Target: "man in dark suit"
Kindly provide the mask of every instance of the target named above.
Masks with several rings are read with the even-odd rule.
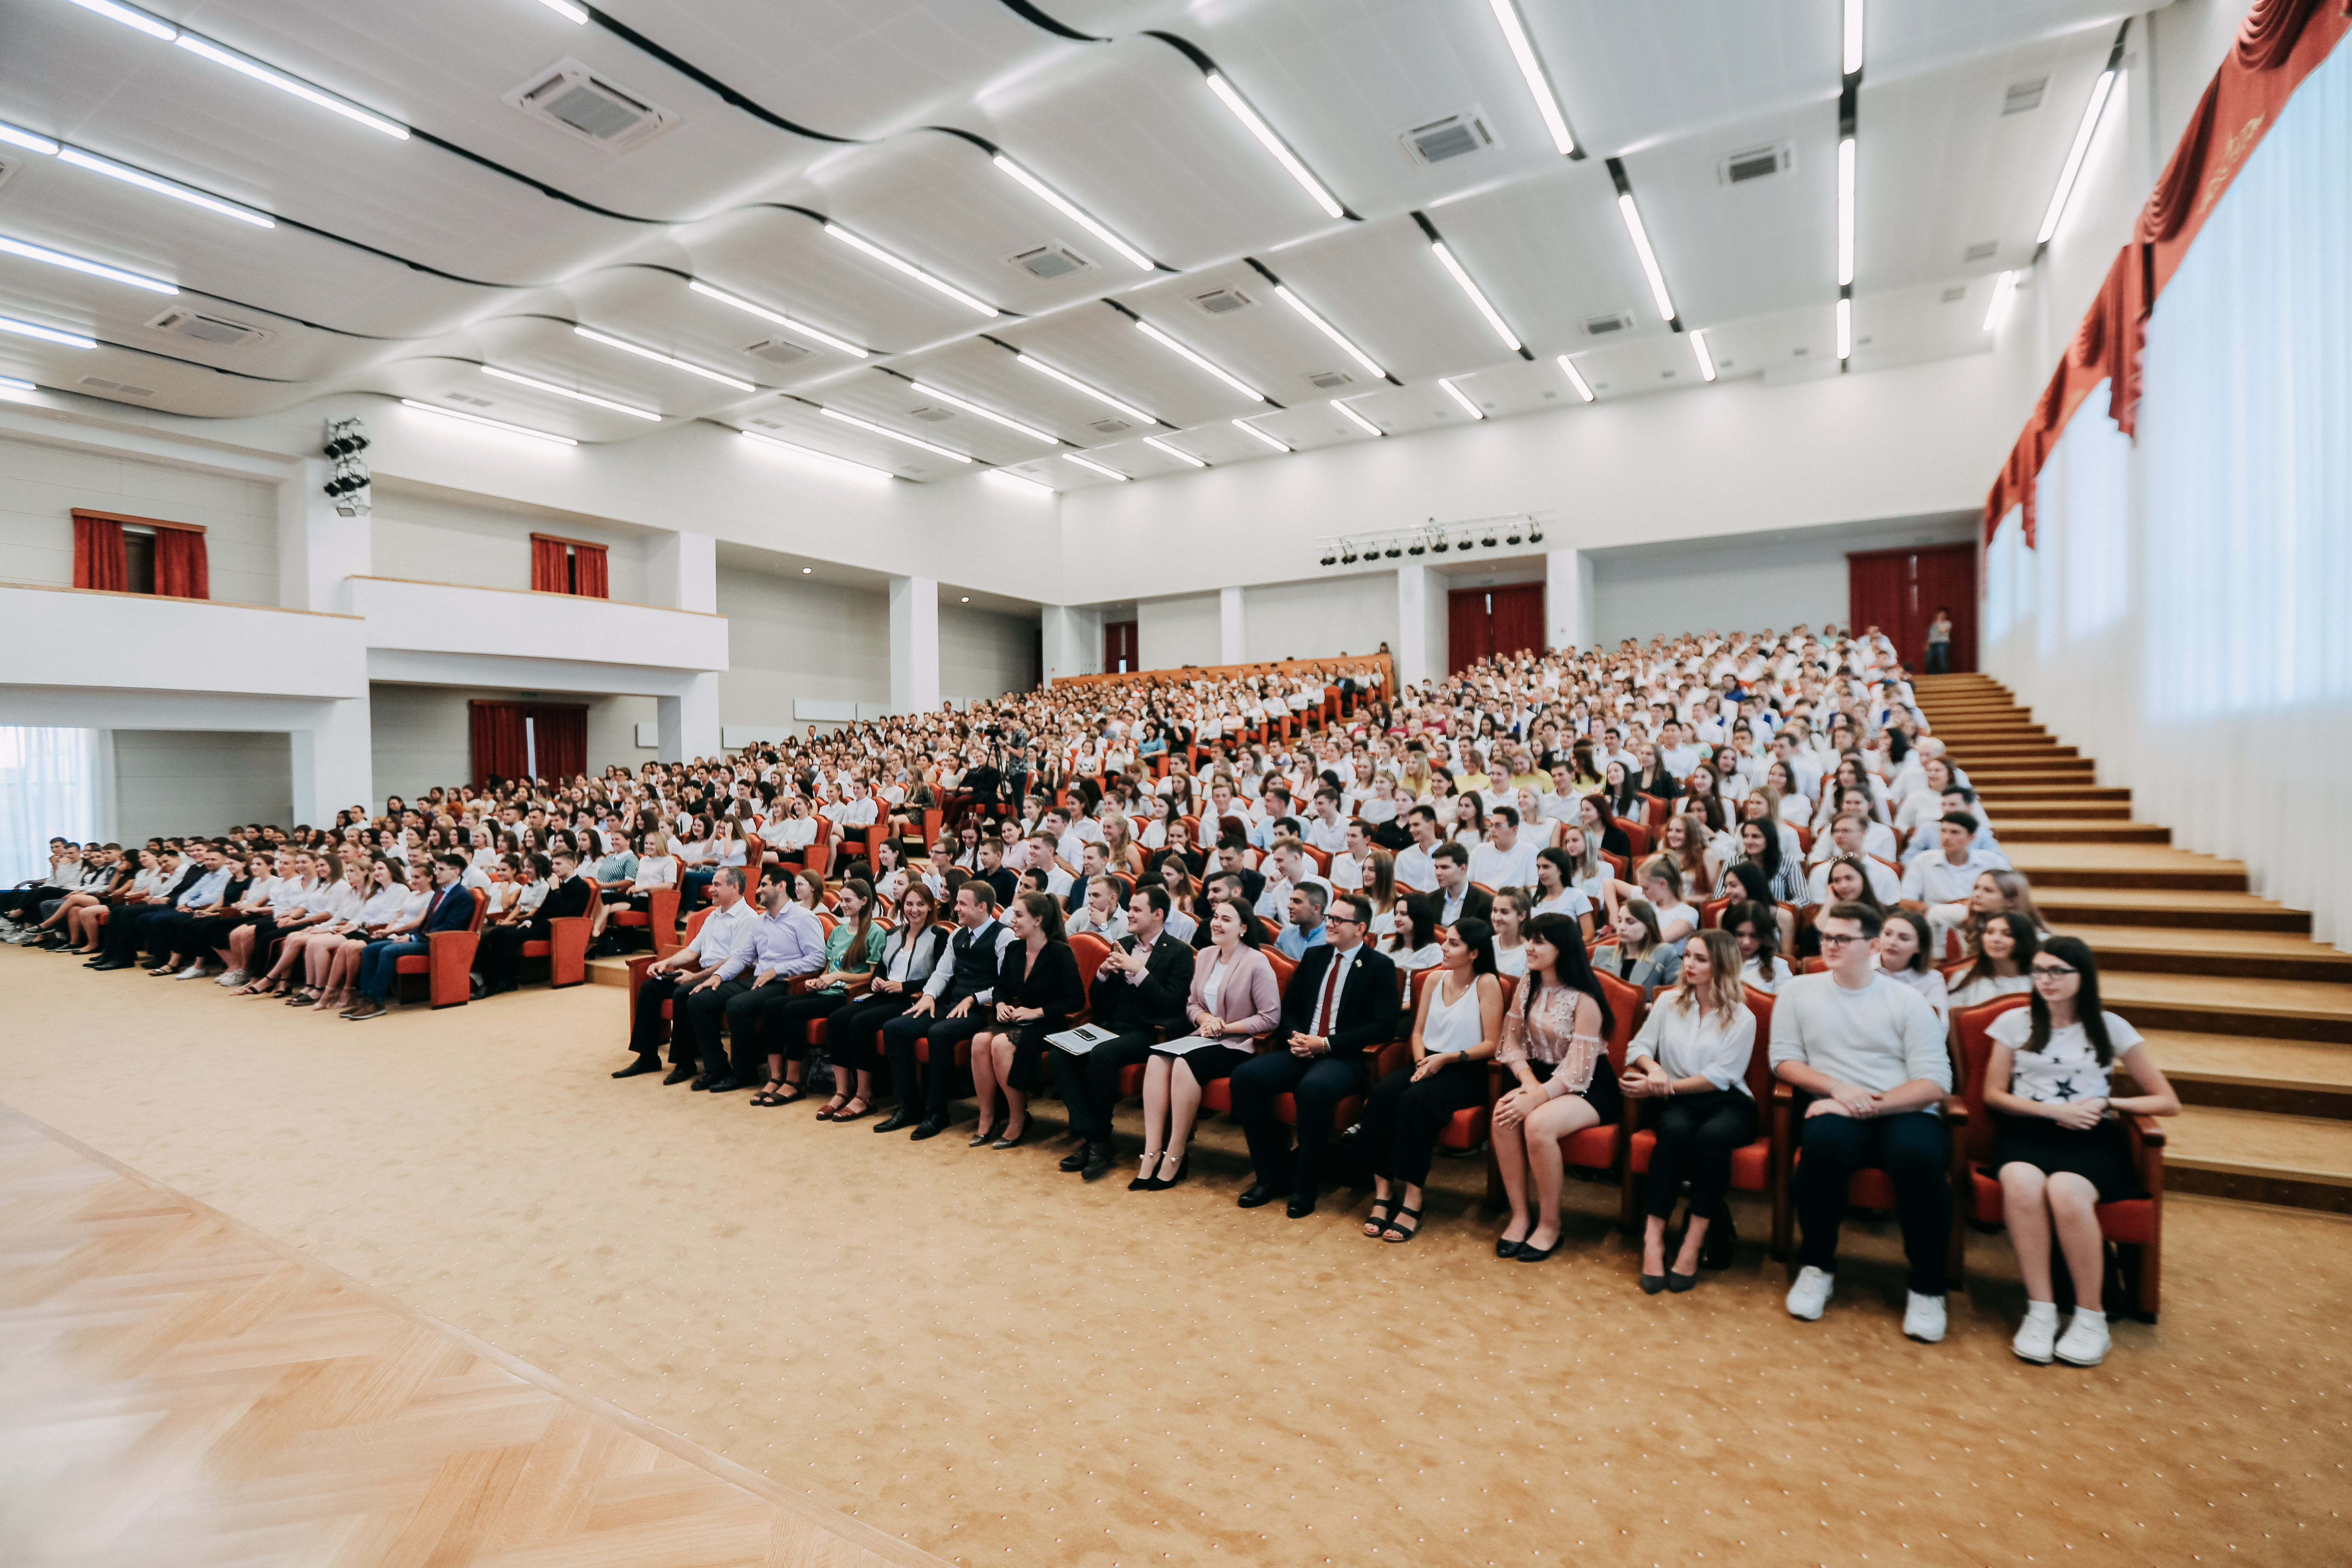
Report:
[[[1433,852],[1433,859],[1439,881],[1436,896],[1440,903],[1439,923],[1450,927],[1464,919],[1487,920],[1491,919],[1492,893],[1473,884],[1469,875],[1469,852],[1457,841],[1448,841]]]
[[[1067,1107],[1072,1129],[1085,1140],[1082,1148],[1059,1163],[1064,1172],[1082,1172],[1085,1181],[1097,1181],[1109,1173],[1116,1156],[1112,1137],[1112,1116],[1124,1068],[1142,1064],[1164,1030],[1171,1037],[1189,1033],[1185,1009],[1195,968],[1193,952],[1165,931],[1164,921],[1171,902],[1164,887],[1155,883],[1139,888],[1128,900],[1128,932],[1091,979],[1090,997],[1093,1023],[1119,1032],[1082,1057],[1054,1047],[1047,1054],[1056,1090]]]
[[[543,901],[528,920],[510,925],[489,928],[484,931],[477,968],[485,978],[484,995],[494,995],[518,988],[521,950],[526,942],[552,940],[551,921],[587,914],[593,885],[578,874],[578,858],[572,850],[559,847],[550,856],[553,872]]]
[[[1211,917],[1216,905],[1233,900],[1241,900],[1246,908],[1250,901],[1245,896],[1244,876],[1240,869],[1217,871],[1208,878],[1203,888],[1204,898],[1201,904],[1197,927],[1190,944],[1197,951],[1205,949],[1211,942]]]
[[[1260,1206],[1287,1192],[1289,1217],[1311,1215],[1318,1199],[1320,1156],[1340,1100],[1368,1086],[1369,1055],[1392,1039],[1400,1006],[1395,964],[1367,942],[1372,902],[1360,894],[1345,893],[1325,914],[1329,943],[1307,950],[1286,991],[1280,1022],[1268,1038],[1266,1050],[1233,1070],[1231,1092],[1235,1115],[1244,1124],[1256,1180],[1238,1201],[1245,1209]],[[1288,1131],[1275,1116],[1275,1100],[1286,1092],[1295,1098],[1297,1148],[1292,1152]]]
[[[459,884],[468,864],[465,856],[452,853],[436,857],[434,862],[435,890],[425,921],[410,940],[373,942],[362,952],[358,980],[361,999],[341,1016],[353,1021],[364,1021],[383,1016],[397,973],[397,960],[404,956],[429,953],[430,937],[436,931],[464,931],[471,926],[476,906],[473,891]]]

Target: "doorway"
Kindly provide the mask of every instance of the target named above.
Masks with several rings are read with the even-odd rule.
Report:
[[[1134,620],[1104,623],[1104,673],[1123,674],[1134,672],[1139,667],[1138,647],[1138,622]]]
[[[1522,584],[1454,591],[1449,594],[1449,644],[1447,674],[1456,673],[1495,655],[1516,655],[1523,651],[1541,651],[1544,647],[1544,584]]]
[[[1952,622],[1949,670],[1958,673],[1976,669],[1978,549],[1972,542],[1948,546],[1849,553],[1849,629],[1858,636],[1868,626],[1876,625],[1894,643],[1905,665],[1915,672],[1924,671],[1927,632],[1939,606],[1947,610]]]

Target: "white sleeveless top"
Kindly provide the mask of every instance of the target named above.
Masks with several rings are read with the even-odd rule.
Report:
[[[1433,989],[1423,1034],[1423,1047],[1428,1055],[1461,1052],[1475,1047],[1482,1038],[1482,1023],[1475,981],[1452,1004],[1445,1002],[1445,981],[1440,976],[1428,983]]]

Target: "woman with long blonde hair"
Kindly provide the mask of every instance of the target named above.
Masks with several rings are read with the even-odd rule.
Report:
[[[1684,949],[1679,983],[1660,994],[1629,1049],[1621,1088],[1628,1098],[1655,1098],[1663,1101],[1651,1123],[1656,1137],[1645,1185],[1646,1221],[1640,1285],[1645,1293],[1694,1289],[1698,1268],[1727,1268],[1737,1238],[1725,1198],[1729,1184],[1732,1152],[1755,1138],[1759,1111],[1745,1079],[1756,1041],[1756,1020],[1744,1001],[1739,948],[1728,932],[1713,929],[1696,933]],[[1664,1232],[1686,1178],[1692,1192],[1686,1230],[1674,1267],[1664,1261]]]

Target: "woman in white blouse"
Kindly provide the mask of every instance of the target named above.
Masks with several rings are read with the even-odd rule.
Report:
[[[379,858],[367,864],[362,888],[363,902],[348,920],[323,926],[305,942],[304,958],[309,990],[315,994],[314,1010],[335,1011],[352,1004],[348,981],[356,975],[358,952],[367,944],[370,928],[381,926],[397,918],[407,891],[402,883],[406,868],[402,863]],[[340,994],[336,980],[339,961],[347,948],[352,954],[352,962],[343,967],[345,981]]]
[[[1934,1010],[1939,1027],[1948,1024],[1950,1005],[1944,974],[1929,962],[1927,923],[1922,916],[1908,910],[1890,911],[1875,945],[1878,966],[1888,977],[1916,990]]]
[[[1954,1012],[1982,1005],[2003,995],[2030,992],[2032,984],[2029,971],[2033,957],[2040,948],[2040,937],[2029,917],[2011,910],[1987,917],[1978,935],[1978,954],[1969,969],[1950,992],[1949,1005]]]
[[[2088,946],[2074,937],[2054,936],[2042,945],[2032,963],[2032,1002],[1992,1022],[1982,1101],[1995,1119],[1992,1166],[2000,1182],[2009,1232],[2026,1289],[2027,1312],[2011,1347],[2019,1358],[2042,1364],[2057,1358],[2077,1367],[2097,1365],[2110,1347],[2103,1302],[2105,1247],[2095,1205],[2144,1196],[2119,1116],[2178,1114],[2179,1100],[2130,1023],[2100,1006],[2095,962]],[[2053,1232],[2074,1283],[2077,1306],[2063,1336],[2059,1335],[2050,1259]],[[2109,1079],[2119,1059],[2141,1093],[2114,1097]]]
[[[430,860],[421,858],[407,868],[404,887],[374,876],[375,889],[355,920],[353,927],[333,949],[316,1011],[342,1010],[359,1000],[355,989],[365,948],[378,942],[394,940],[420,925],[431,904],[434,883]],[[385,872],[386,862],[376,862],[375,872]],[[315,953],[323,943],[314,940],[310,949]]]
[[[285,937],[280,958],[265,978],[270,981],[282,981],[304,957],[304,950],[312,940],[336,936],[359,911],[365,900],[371,860],[355,856],[338,878],[321,882],[317,889],[305,897],[299,928]],[[288,1005],[305,1005],[316,1000],[315,988],[299,983],[287,994]],[[278,926],[281,935],[288,931],[285,922]]]
[[[1533,913],[1533,900],[1524,888],[1508,887],[1495,889],[1489,918],[1494,935],[1495,956],[1498,973],[1507,976],[1524,976],[1529,959],[1524,925]]]
[[[1655,1137],[1645,1188],[1647,1216],[1640,1284],[1645,1294],[1695,1288],[1698,1268],[1728,1268],[1737,1237],[1726,1201],[1733,1152],[1755,1140],[1759,1112],[1745,1078],[1756,1040],[1756,1021],[1741,992],[1739,948],[1727,931],[1699,931],[1684,948],[1680,984],[1659,995],[1631,1047],[1621,1089],[1627,1097],[1663,1100],[1651,1122]],[[1691,1191],[1688,1221],[1677,1258],[1671,1268],[1664,1259],[1664,1233],[1686,1178]]]

